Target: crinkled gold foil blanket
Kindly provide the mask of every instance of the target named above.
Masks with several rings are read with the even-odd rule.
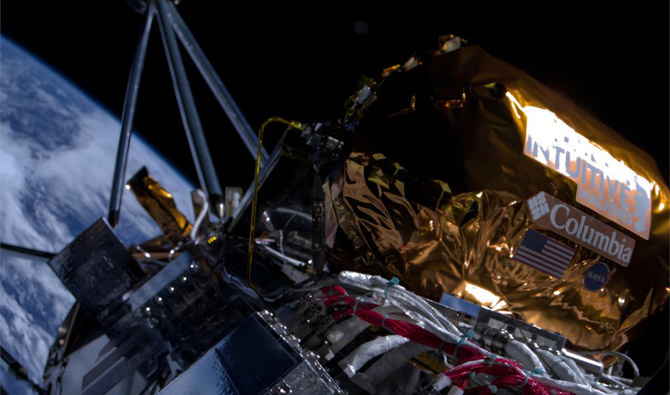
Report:
[[[557,279],[513,259],[514,252],[520,244],[527,228],[550,234],[532,223],[524,200],[508,192],[488,190],[458,194],[431,208],[408,200],[402,190],[406,185],[402,179],[396,179],[390,185],[379,181],[383,166],[378,161],[362,156],[355,156],[348,161],[342,178],[343,190],[333,206],[348,242],[336,244],[329,265],[336,270],[351,270],[399,277],[403,285],[424,296],[437,300],[446,292],[503,312],[515,313],[526,321],[545,329],[563,334],[575,345],[591,349],[617,348],[627,341],[627,332],[650,313],[652,300],[656,306],[665,300],[667,292],[662,281],[639,283],[640,276],[649,278],[645,272],[655,264],[638,262],[628,268],[615,267],[611,280],[599,291],[589,291],[583,285],[583,276],[590,266],[600,261],[600,257],[587,249],[577,248],[577,254],[562,279]],[[640,298],[633,297],[633,290]]]
[[[145,167],[136,173],[128,183],[128,185],[142,206],[146,211],[159,226],[163,232],[163,236],[156,239],[152,249],[158,250],[171,248],[188,235],[192,226],[186,218],[178,209],[171,194],[167,191],[152,177],[148,173]],[[158,244],[158,239],[163,240]]]
[[[399,277],[403,285],[422,295],[438,301],[443,292],[452,293],[501,311],[513,312],[526,321],[566,336],[573,345],[589,349],[618,349],[639,332],[643,320],[668,301],[669,191],[653,159],[579,106],[518,69],[491,56],[475,45],[447,53],[428,54],[410,70],[399,68],[380,85],[360,121],[351,154],[340,178],[326,186],[333,214],[337,236],[330,234],[332,250],[328,266]],[[576,202],[576,182],[524,154],[528,117],[521,111],[528,106],[549,111],[570,128],[651,183],[651,227],[648,241]],[[571,241],[532,224],[525,201],[542,190],[636,239],[634,252],[629,267],[622,267]],[[554,278],[511,258],[521,242],[527,229],[533,229],[576,249],[576,254],[562,278]],[[596,292],[584,287],[584,274],[596,262],[606,262],[611,273],[608,282]]]

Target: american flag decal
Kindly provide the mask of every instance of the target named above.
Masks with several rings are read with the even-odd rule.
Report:
[[[575,250],[548,237],[538,232],[528,229],[521,244],[513,258],[514,259],[531,266],[541,271],[554,277],[561,278],[572,259],[575,253]]]

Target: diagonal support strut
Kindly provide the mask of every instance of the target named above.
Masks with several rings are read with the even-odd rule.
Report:
[[[219,181],[208,147],[184,66],[177,40],[178,37],[249,151],[255,159],[258,138],[179,14],[174,3],[170,0],[151,0],[146,3],[146,16],[145,25],[132,64],[124,101],[121,134],[117,154],[110,201],[108,219],[113,228],[119,221],[124,181],[139,87],[153,20],[157,19],[183,124],[197,172],[199,184],[208,196],[212,210],[219,218],[223,219],[224,200]],[[264,147],[261,154],[261,166],[266,165],[269,156]]]

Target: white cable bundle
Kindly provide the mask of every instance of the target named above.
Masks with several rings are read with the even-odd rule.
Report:
[[[527,369],[531,371],[536,371],[540,374],[546,375],[546,371],[539,357],[525,344],[517,340],[510,340],[505,346],[505,353],[511,358],[518,362]]]
[[[549,351],[538,348],[537,352],[545,362],[551,371],[557,375],[559,379],[572,382],[584,384],[589,384],[581,379],[580,374],[573,370],[572,366],[559,356]]]
[[[452,381],[449,377],[444,374],[438,374],[435,378],[431,383],[431,385],[435,391],[439,392],[448,387],[452,385]]]
[[[363,366],[370,360],[377,356],[385,353],[409,341],[407,338],[397,335],[390,335],[388,336],[378,337],[357,347],[356,349],[345,358],[341,360],[338,364],[343,370],[347,376],[351,378]]]
[[[354,316],[332,327],[326,332],[325,337],[331,344],[329,351],[324,357],[328,360],[332,359],[338,351],[339,351],[352,341],[357,336],[370,326],[370,324]],[[380,306],[372,310],[384,314],[388,313],[394,310],[393,306],[384,305],[386,306]]]
[[[338,279],[346,285],[383,294],[388,301],[402,309],[404,313],[413,312],[418,312],[423,319],[420,321],[425,321],[435,328],[444,333],[448,333],[460,337],[461,333],[456,326],[447,319],[423,298],[407,290],[403,287],[392,283],[380,276],[370,275],[348,271],[343,271],[338,274]]]
[[[373,293],[376,298],[383,298],[390,304],[400,309],[403,314],[417,325],[426,329],[446,342],[464,344],[477,349],[487,356],[489,351],[465,339],[461,331],[455,325],[423,298],[407,290],[403,287],[380,276],[347,271],[339,272],[338,278],[344,285]],[[582,371],[572,359],[555,354],[549,351],[540,349],[533,351],[525,343],[512,339],[505,346],[505,353],[512,359],[518,362],[529,371],[533,371],[532,377],[538,382],[580,395],[604,395],[611,392],[606,388],[593,380],[588,380]],[[420,346],[411,342],[399,346],[390,352],[391,344],[384,346],[373,355],[367,347],[378,349],[370,342],[360,347],[339,364],[349,377],[374,356],[387,352],[387,354],[374,364],[366,372],[354,374],[353,380],[374,394],[374,381],[388,372],[390,360],[398,363],[397,354]],[[450,379],[443,375],[438,375],[431,385],[438,391],[452,384]],[[557,375],[558,380],[549,376],[545,368],[545,364]],[[635,390],[630,388],[616,392],[619,394],[628,394]],[[639,374],[632,360],[625,358],[635,369],[636,376]],[[453,385],[451,389],[458,392],[459,388]],[[355,359],[360,365],[350,363]],[[380,344],[385,342],[379,339]]]
[[[402,366],[410,359],[426,351],[430,350],[430,348],[413,342],[406,342],[387,353],[373,364],[364,372],[360,372],[352,377],[352,381],[372,394],[376,393],[375,386]]]
[[[208,200],[204,193],[201,189],[196,189],[195,192],[202,201],[203,205],[192,227],[190,234],[190,239],[195,240],[199,229],[204,219],[208,212],[209,206]]]
[[[546,376],[534,375],[532,377],[537,381],[546,385],[553,386],[558,388],[564,391],[571,392],[577,395],[605,395],[607,394],[597,389],[593,388],[588,385],[580,384],[572,382],[561,380],[556,380]]]

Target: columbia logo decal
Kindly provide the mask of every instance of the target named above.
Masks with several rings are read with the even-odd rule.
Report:
[[[545,192],[541,192],[527,199],[528,209],[533,222],[538,225],[583,246],[592,251],[625,267],[629,265],[635,245],[634,239],[575,208]]]
[[[535,196],[531,198],[527,201],[533,220],[537,220],[550,212],[549,206],[546,199],[544,192],[540,192]]]

